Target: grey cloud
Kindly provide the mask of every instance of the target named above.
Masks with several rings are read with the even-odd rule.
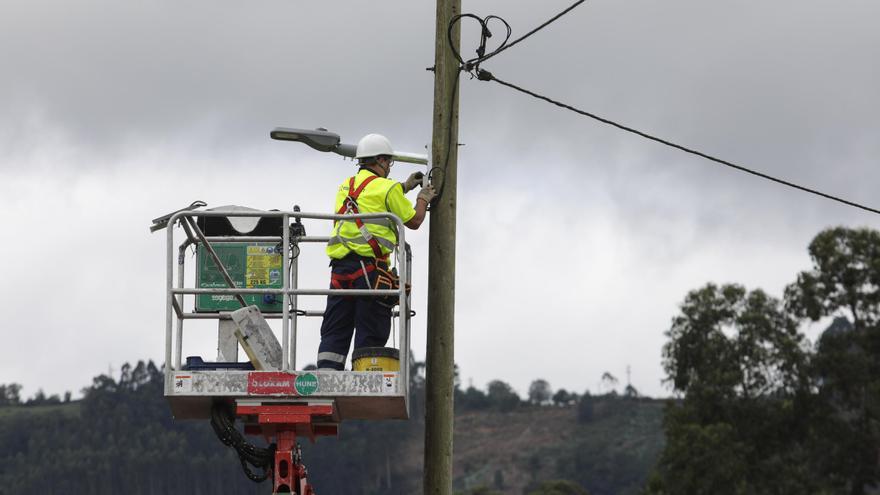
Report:
[[[430,76],[423,71],[401,69],[426,65],[432,44],[412,42],[430,13],[403,2],[369,5],[357,3],[319,8],[286,2],[272,2],[258,6],[227,2],[146,2],[124,5],[94,1],[60,6],[44,2],[21,5],[2,22],[5,41],[0,53],[6,64],[3,93],[47,111],[46,119],[69,130],[77,140],[101,150],[124,140],[151,139],[186,132],[209,120],[216,137],[205,145],[218,146],[264,140],[270,123],[308,125],[346,124],[356,128],[370,124],[358,115],[402,115],[405,122],[407,110],[420,107],[430,116]],[[421,80],[428,93],[403,93],[388,83],[417,86]],[[13,118],[26,116],[31,107],[15,105]],[[406,22],[379,22],[396,16],[410,16]]]
[[[281,209],[296,200],[308,208],[324,208],[320,189],[333,186],[352,164],[292,144],[269,141],[268,132],[273,126],[327,126],[352,142],[365,132],[385,132],[398,147],[416,152],[430,140],[433,78],[425,68],[433,64],[434,5],[403,0],[372,2],[114,2],[99,0],[71,3],[42,0],[13,3],[0,16],[0,170],[7,188],[23,180],[21,190],[60,194],[85,174],[97,174],[119,190],[106,192],[109,206],[135,199],[146,203],[129,213],[145,220],[195,199]],[[632,136],[497,86],[461,77],[459,226],[460,240],[460,326],[476,333],[483,318],[473,304],[481,289],[470,274],[489,259],[504,267],[526,259],[549,268],[548,285],[565,286],[566,251],[555,244],[561,238],[577,253],[619,249],[619,276],[635,297],[609,288],[607,298],[581,293],[573,304],[593,306],[593,326],[612,326],[626,302],[650,301],[642,319],[630,317],[608,345],[593,340],[585,349],[615,357],[622,344],[650,333],[644,340],[655,344],[685,291],[712,279],[781,288],[805,259],[805,245],[816,231],[831,224],[876,225],[875,217],[753,178]],[[797,182],[871,204],[880,175],[880,93],[880,32],[875,27],[880,5],[868,0],[724,3],[689,0],[673,1],[590,1],[541,33],[484,65],[501,78],[628,125]],[[507,17],[518,37],[569,3],[491,1],[465,3],[464,10]],[[461,347],[463,372],[481,384],[506,374],[485,366],[469,347]],[[531,327],[502,317],[497,325],[507,333],[485,333],[486,340],[522,339]],[[38,193],[4,197],[25,212]],[[511,246],[508,232],[533,232],[526,246]],[[551,321],[556,328],[577,328],[577,316],[563,315]],[[658,375],[658,349],[638,355]],[[465,25],[463,52],[474,49],[474,25]],[[486,343],[469,334],[458,342],[484,347]],[[589,259],[575,258],[576,269],[596,268]],[[522,373],[514,378],[522,391],[531,377]],[[515,277],[500,281],[505,288],[521,281]],[[502,309],[510,299],[490,297]],[[545,293],[536,302],[555,304]],[[60,320],[47,313],[44,325]],[[533,311],[523,321],[540,321]],[[398,164],[397,175],[412,169]],[[499,353],[515,352],[501,343]]]

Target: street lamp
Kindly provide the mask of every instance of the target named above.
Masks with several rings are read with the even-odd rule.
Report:
[[[332,152],[344,157],[355,158],[357,145],[341,143],[341,137],[337,134],[322,128],[311,130],[278,127],[270,132],[270,138],[278,140],[301,142],[320,152]],[[396,151],[393,156],[395,161],[426,165],[428,164],[428,158],[426,154],[421,154]]]

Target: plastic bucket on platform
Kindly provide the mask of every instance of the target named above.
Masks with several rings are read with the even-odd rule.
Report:
[[[399,351],[398,349],[386,347],[365,347],[363,348],[355,349],[352,355],[352,359],[353,371],[375,371],[396,372],[400,370]]]

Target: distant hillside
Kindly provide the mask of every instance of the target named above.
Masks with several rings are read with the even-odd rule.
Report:
[[[579,482],[592,495],[635,494],[643,487],[647,476],[663,448],[662,418],[663,404],[658,401],[606,397],[594,398],[594,412],[591,421],[578,421],[578,407],[530,406],[509,413],[493,412],[478,412],[462,414],[456,418],[454,483],[461,489],[484,485],[505,493],[520,493],[520,489],[544,480],[563,479]]]
[[[99,376],[82,401],[54,405],[0,406],[0,494],[117,494],[220,493],[269,494],[269,483],[255,484],[247,480],[234,453],[219,442],[207,422],[172,420],[161,392],[161,374],[153,368],[136,379],[124,376],[118,381]],[[460,412],[456,417],[454,483],[458,493],[469,493],[480,486],[502,493],[518,494],[544,480],[567,479],[586,487],[591,495],[634,494],[642,487],[664,443],[661,427],[663,405],[659,401],[605,396],[588,398],[589,403],[562,406],[517,404],[505,413],[488,405],[484,409]],[[304,453],[313,483],[320,495],[417,494],[421,492],[424,423],[417,418],[406,421],[344,423],[339,439],[321,438],[316,445],[304,445]],[[415,400],[415,416],[423,416]]]

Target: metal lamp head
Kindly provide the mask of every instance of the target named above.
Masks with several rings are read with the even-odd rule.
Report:
[[[301,142],[318,151],[325,152],[335,151],[341,140],[339,135],[328,131],[322,128],[314,130],[308,130],[278,127],[270,132],[271,139],[280,140]]]

